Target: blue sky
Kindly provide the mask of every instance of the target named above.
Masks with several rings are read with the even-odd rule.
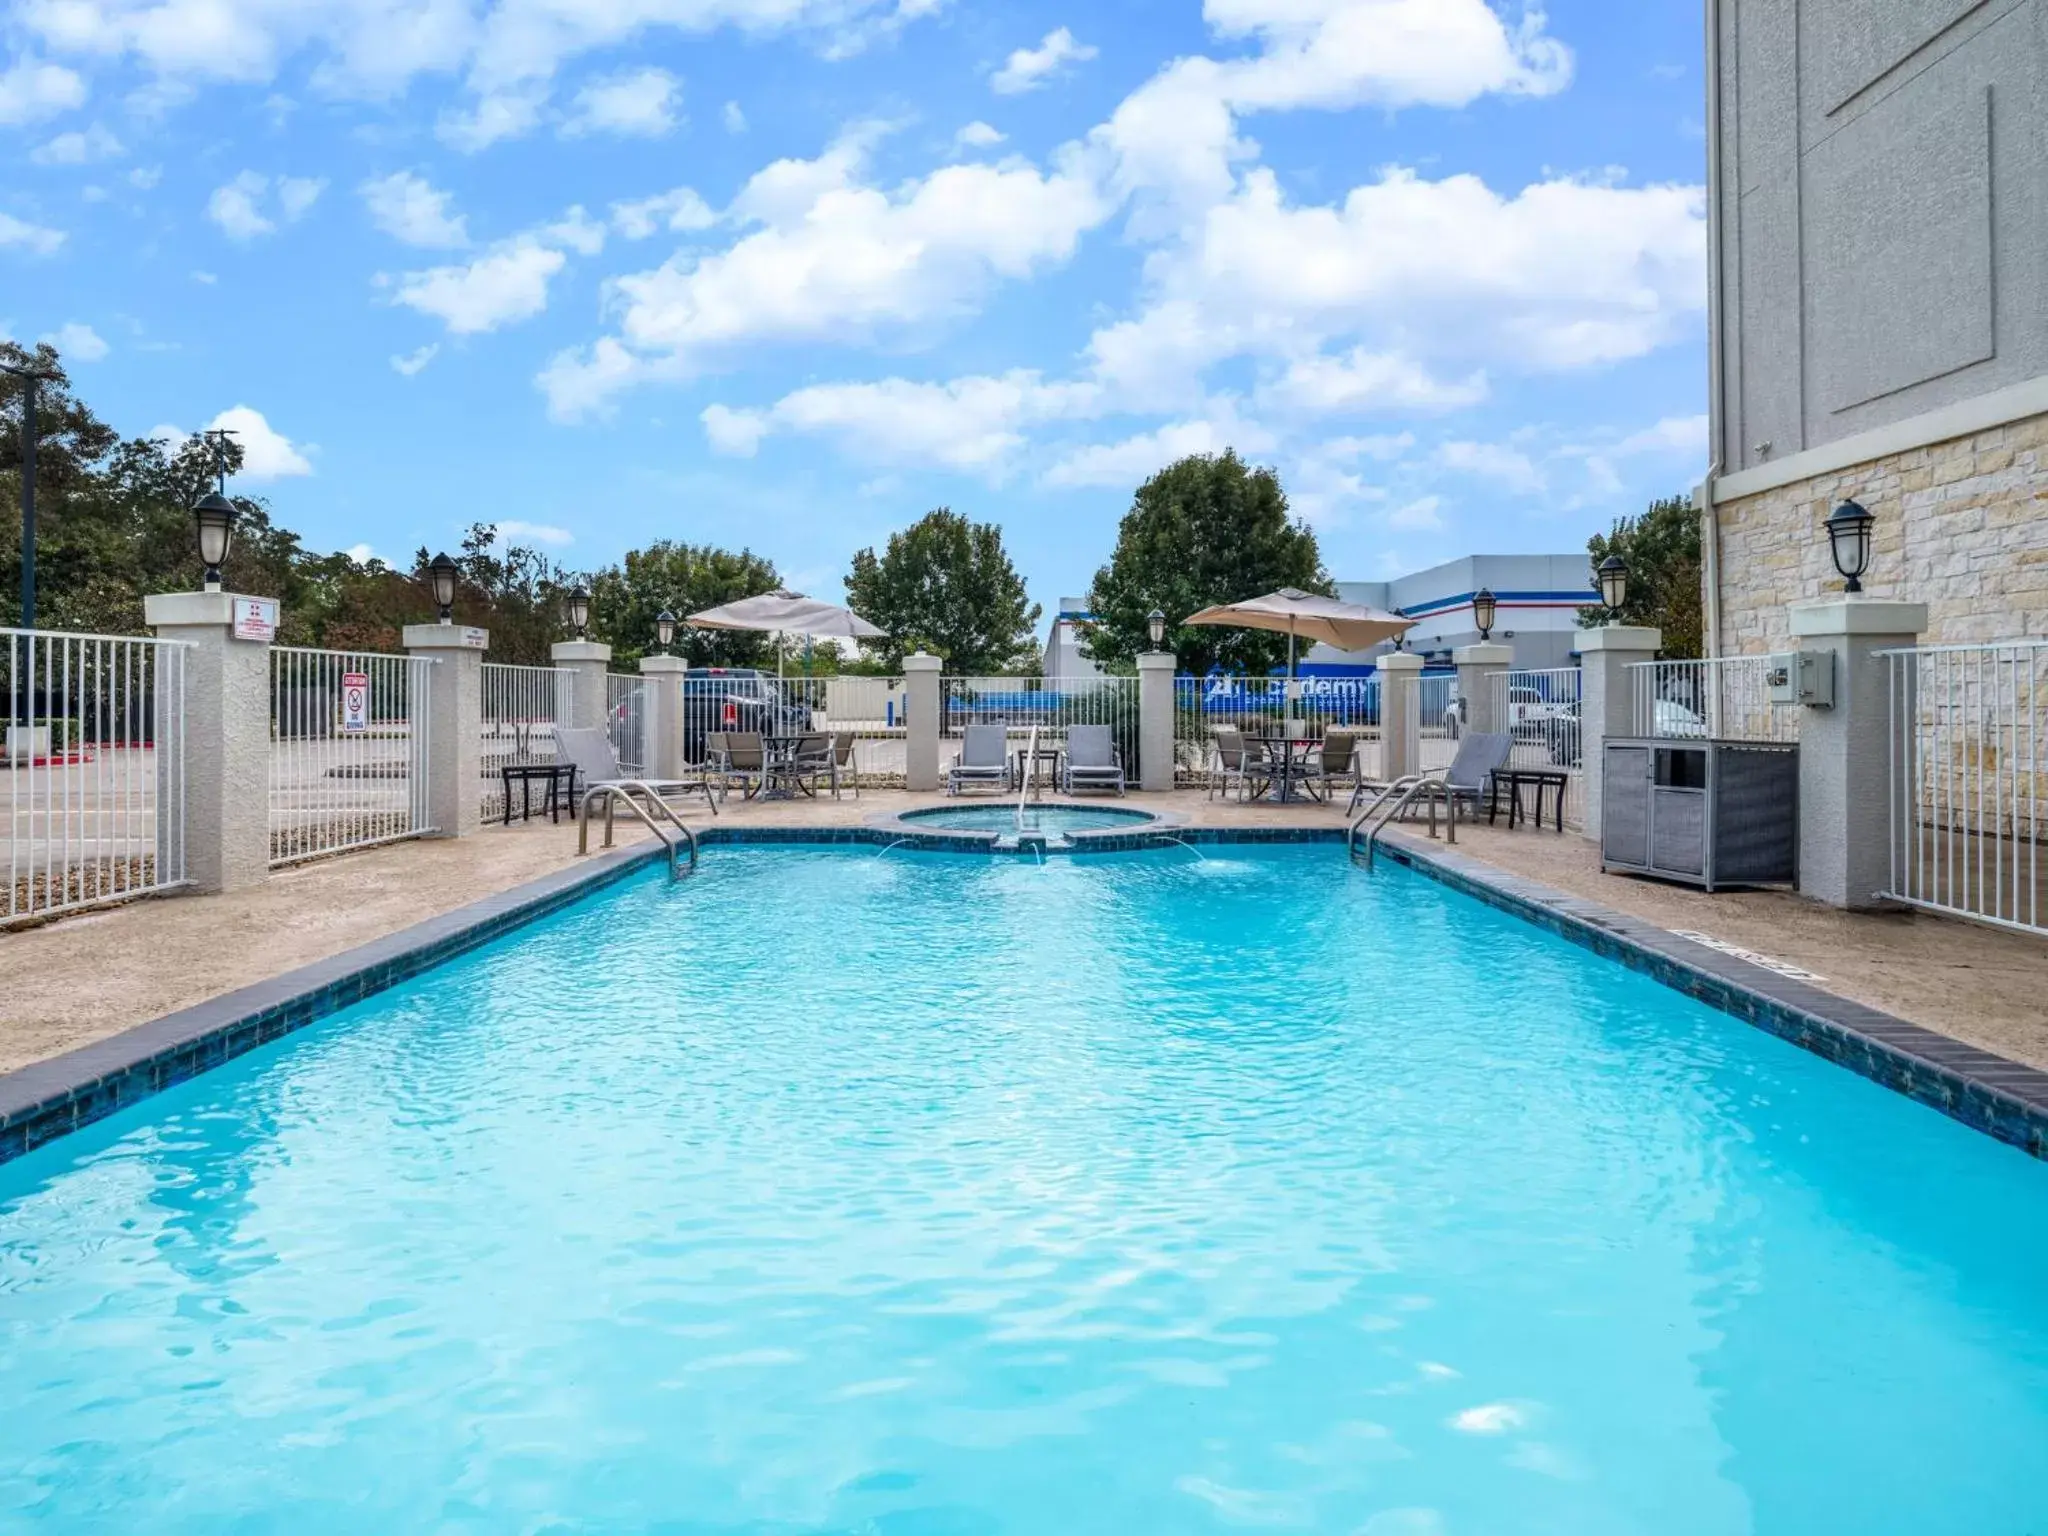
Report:
[[[493,520],[584,569],[658,536],[751,545],[807,590],[836,597],[850,554],[939,503],[999,523],[1038,601],[1085,590],[1140,479],[1179,453],[1225,446],[1277,467],[1338,578],[1373,579],[1462,553],[1555,551],[1699,477],[1705,442],[1703,134],[1696,6],[1565,0],[1539,11],[1475,0],[1207,0],[980,6],[961,0],[0,0],[0,328],[61,341],[82,392],[124,432],[236,425],[253,452],[247,483],[313,544],[403,557]]]

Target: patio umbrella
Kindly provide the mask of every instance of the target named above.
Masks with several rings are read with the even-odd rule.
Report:
[[[746,598],[689,615],[686,621],[691,626],[803,635],[808,638],[865,639],[882,638],[886,632],[847,609],[783,589]],[[806,651],[806,675],[809,669],[809,647]],[[778,642],[778,673],[782,651]]]
[[[1186,624],[1252,628],[1289,634],[1287,711],[1291,718],[1297,642],[1301,639],[1329,644],[1340,650],[1356,651],[1395,637],[1412,627],[1414,621],[1391,612],[1287,588],[1269,594],[1207,608],[1181,621]]]

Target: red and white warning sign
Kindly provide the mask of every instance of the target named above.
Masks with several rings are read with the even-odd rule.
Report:
[[[348,672],[342,676],[342,697],[343,709],[342,728],[345,733],[367,731],[369,724],[370,688],[368,675],[360,672]]]

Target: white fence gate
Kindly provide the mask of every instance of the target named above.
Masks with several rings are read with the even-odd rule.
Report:
[[[509,765],[549,762],[556,756],[555,729],[558,721],[571,719],[574,677],[571,669],[487,663],[482,666],[482,790],[480,819],[486,823],[503,818],[506,808],[503,769]]]
[[[426,657],[277,646],[271,648],[272,698],[268,809],[271,866],[277,867],[307,858],[432,833],[426,772],[429,751],[428,680],[435,661]]]
[[[1582,671],[1578,668],[1511,670],[1493,675],[1492,717],[1501,722],[1511,738],[1509,768],[1558,770],[1568,774],[1563,817],[1571,826],[1583,825],[1583,760],[1581,727]]]
[[[0,924],[12,923],[185,885],[185,752],[183,736],[187,646],[155,639],[0,628],[0,696],[6,711],[0,770],[6,778],[8,883]]]
[[[2048,862],[2042,858],[2042,839],[2048,835],[2048,640],[2016,643],[1922,647],[1887,652],[1889,789],[1886,830],[1891,845],[1887,897],[1918,907],[2035,933],[2048,932]]]
[[[1633,679],[1634,734],[1638,737],[1797,742],[1803,709],[1772,702],[1768,674],[1788,659],[1765,654],[1630,664],[1628,669]]]
[[[637,675],[607,673],[606,678],[607,706],[606,729],[622,772],[630,776],[641,776],[647,769],[645,707],[646,691],[644,679]]]

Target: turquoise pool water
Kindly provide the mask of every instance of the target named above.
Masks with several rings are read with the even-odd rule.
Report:
[[[1106,807],[1026,804],[1023,809],[1023,830],[1052,836],[1091,831],[1140,829],[1157,821],[1150,813]],[[1018,831],[1018,807],[1015,801],[946,807],[906,813],[902,819],[918,827],[1006,834]]]
[[[1627,971],[1393,866],[1356,873],[1328,846],[1024,862],[865,850],[717,850],[679,886],[652,873],[0,1170],[0,1531],[306,1536],[439,1533],[1169,1533],[1261,1530],[1412,1535],[2041,1532],[2048,1494],[2048,1168]]]

